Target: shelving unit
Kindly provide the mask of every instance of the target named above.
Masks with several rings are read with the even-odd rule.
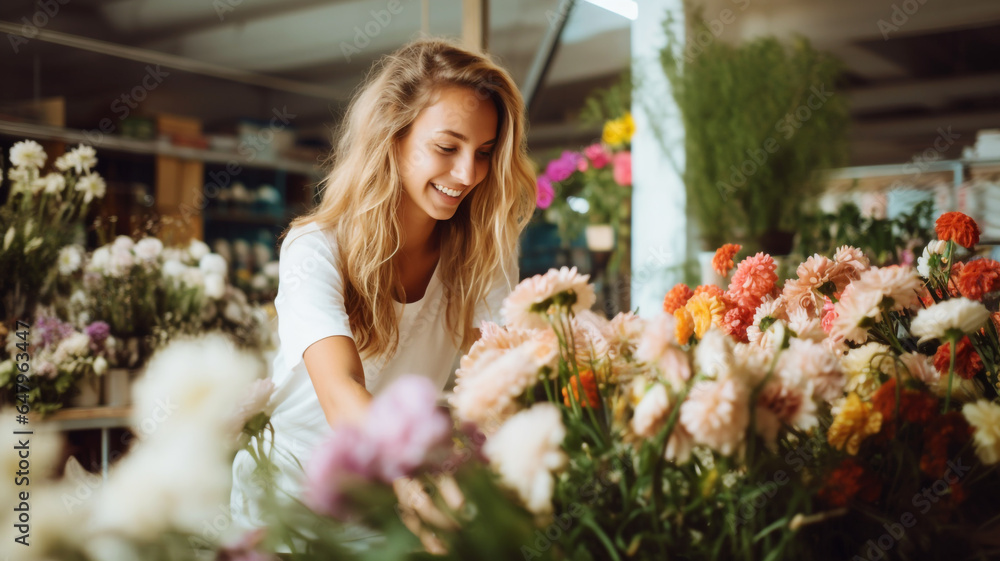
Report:
[[[101,434],[101,470],[102,476],[106,481],[109,467],[109,437],[110,429],[117,428],[126,428],[130,427],[131,407],[93,407],[91,408],[69,408],[60,410],[43,419],[34,415],[30,415],[30,423],[46,425],[58,431],[70,431],[99,429]]]

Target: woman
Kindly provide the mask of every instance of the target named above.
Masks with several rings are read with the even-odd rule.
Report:
[[[324,181],[322,202],[312,213],[294,220],[280,251],[279,293],[276,299],[280,345],[274,364],[277,407],[271,418],[275,433],[271,457],[281,470],[278,487],[296,496],[300,491],[301,468],[317,444],[339,423],[359,422],[373,396],[402,374],[415,373],[428,377],[443,390],[457,357],[479,336],[477,326],[484,320],[499,321],[499,305],[517,281],[516,242],[535,205],[534,177],[526,156],[523,102],[509,74],[485,57],[440,40],[419,40],[383,59],[349,106],[333,156],[333,168]],[[235,459],[232,503],[235,526],[242,529],[261,525],[260,488],[253,476],[254,462],[244,450]]]

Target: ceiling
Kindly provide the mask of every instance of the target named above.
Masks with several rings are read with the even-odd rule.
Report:
[[[165,68],[167,74],[128,112],[141,114],[174,113],[198,117],[208,131],[231,131],[242,117],[268,118],[274,109],[285,108],[301,136],[325,143],[344,103],[374,60],[423,32],[423,1],[399,0],[399,13],[389,14],[390,0],[69,0],[54,0],[60,11],[47,20],[44,29],[175,55],[218,66],[324,87],[329,96],[316,97]],[[843,89],[852,106],[852,165],[907,162],[933,144],[942,127],[960,136],[941,157],[959,157],[962,147],[974,143],[976,130],[1000,127],[1000,1],[991,0],[705,0],[703,15],[712,20],[728,7],[737,17],[721,31],[723,40],[738,41],[764,34],[805,34],[817,46],[843,58],[848,70]],[[0,44],[0,76],[10,77],[0,89],[0,105],[53,96],[67,98],[67,126],[92,129],[103,118],[119,119],[130,92],[148,75],[146,64],[33,40],[16,48]],[[577,2],[531,116],[532,148],[579,144],[595,137],[597,131],[580,128],[573,119],[592,88],[609,85],[627,68],[630,55],[629,20],[584,2]],[[490,2],[488,43],[491,53],[523,84],[559,2],[555,0],[494,0]],[[432,35],[460,35],[462,0],[427,0],[426,26]],[[0,7],[0,21],[19,23],[35,14],[38,2],[5,0]],[[897,29],[880,28],[879,20],[892,24],[894,5],[917,11],[896,14]]]

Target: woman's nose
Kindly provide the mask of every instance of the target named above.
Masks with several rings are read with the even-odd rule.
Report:
[[[457,157],[452,172],[453,177],[467,187],[474,183],[475,165],[475,158],[474,154],[470,154]]]

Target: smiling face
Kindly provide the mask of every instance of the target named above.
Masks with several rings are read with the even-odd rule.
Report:
[[[411,125],[408,133],[400,142],[399,148],[401,177],[404,191],[404,212],[427,217],[435,221],[451,219],[460,204],[485,177],[489,169],[492,151],[496,142],[498,119],[496,107],[490,99],[479,99],[473,90],[464,87],[450,86],[439,89],[429,105],[422,109]]]

